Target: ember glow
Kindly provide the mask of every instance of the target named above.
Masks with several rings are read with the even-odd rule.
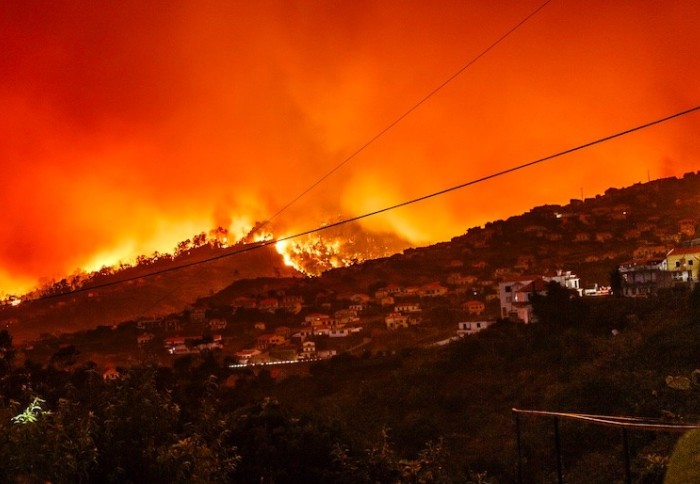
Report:
[[[180,0],[160,4],[131,0],[117,2],[28,0],[0,2],[0,105],[0,162],[2,166],[0,244],[0,294],[22,293],[41,280],[133,260],[139,255],[171,251],[176,244],[212,227],[223,227],[237,240],[259,221],[265,220],[365,143],[536,8],[541,1],[329,2],[195,2]],[[697,105],[700,101],[698,6],[694,0],[614,2],[595,0],[588,2],[555,1],[376,142],[275,220],[276,236],[308,230],[341,213],[351,217],[476,178]],[[543,165],[404,209],[362,220],[368,234],[391,234],[414,245],[449,239],[474,225],[520,213],[538,204],[557,203],[654,178],[678,175],[698,168],[700,116],[691,116]],[[334,253],[336,240],[324,237],[320,243],[330,265],[346,260]],[[289,241],[288,250],[319,248],[318,241]]]

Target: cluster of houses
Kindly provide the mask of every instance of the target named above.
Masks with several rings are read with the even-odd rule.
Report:
[[[303,313],[304,308],[309,309],[302,296],[293,295],[271,296],[241,296],[234,299],[231,306],[235,313],[238,308],[252,309],[273,314],[283,311],[291,315],[305,314],[294,329],[287,326],[277,326],[268,330],[266,323],[260,322],[254,324],[254,330],[258,333],[252,346],[236,352],[235,356],[240,364],[251,364],[269,361],[298,361],[327,358],[336,353],[327,342],[360,334],[367,323],[382,324],[385,329],[393,331],[421,324],[426,310],[434,306],[433,298],[449,296],[452,305],[457,304],[467,320],[457,323],[456,337],[469,336],[488,328],[499,318],[526,323],[537,322],[532,305],[532,295],[546,293],[549,284],[554,282],[581,296],[595,296],[611,294],[609,287],[584,290],[577,275],[570,271],[560,270],[555,272],[538,275],[524,275],[505,272],[499,275],[500,282],[494,282],[487,288],[473,275],[451,273],[445,280],[446,284],[435,282],[414,286],[390,284],[380,288],[371,295],[360,293],[334,298],[347,301],[342,308],[335,311]],[[700,274],[700,238],[660,255],[663,247],[644,246],[634,252],[635,260],[619,266],[623,294],[630,297],[650,295],[663,288],[694,284]],[[177,336],[165,338],[164,344],[170,354],[177,355],[223,348],[223,339],[219,332],[227,327],[226,319],[206,318],[206,307],[195,307],[190,310],[190,320],[202,323],[212,337],[202,340]],[[163,320],[139,321],[139,328],[147,331],[138,336],[138,344],[149,343],[155,336],[147,330],[157,328],[163,330],[179,332],[182,324],[177,318]],[[529,255],[518,259],[518,264],[524,268],[532,265]],[[312,305],[312,309],[331,310],[331,303]],[[486,307],[494,299],[498,299],[498,310],[495,305]],[[319,346],[320,338],[326,338],[324,343]],[[479,287],[487,290],[476,292]]]
[[[695,239],[675,248],[662,255],[645,253],[646,257],[633,260],[620,265],[618,269],[621,277],[621,283],[623,295],[629,297],[636,297],[654,295],[661,289],[667,289],[681,286],[692,287],[698,279],[700,267],[700,239]]]
[[[659,290],[680,287],[692,288],[700,275],[700,239],[694,239],[668,251],[661,247],[643,247],[635,251],[635,256],[643,256],[622,264],[618,268],[620,276],[620,288],[624,297],[644,297],[657,294]],[[588,291],[581,288],[579,278],[569,271],[558,271],[557,273],[540,276],[523,276],[499,283],[500,317],[526,323],[536,322],[531,303],[531,299],[534,294],[545,294],[549,283],[553,281],[570,290],[575,291],[580,295],[589,296],[607,295],[611,293],[610,287],[597,288]]]

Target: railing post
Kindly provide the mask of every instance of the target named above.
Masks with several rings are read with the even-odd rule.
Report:
[[[562,465],[561,444],[560,440],[559,421],[558,417],[554,417],[554,426],[555,448],[556,458],[557,464],[557,468],[558,484],[564,484]]]
[[[523,484],[522,454],[521,441],[521,436],[520,419],[519,414],[516,409],[513,409],[514,418],[515,420],[516,436],[517,458],[517,466],[518,484]]]
[[[627,430],[624,426],[622,429],[623,453],[625,472],[625,484],[632,484],[631,470],[630,461],[629,446]]]

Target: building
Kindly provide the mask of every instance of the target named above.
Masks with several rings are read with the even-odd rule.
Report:
[[[458,323],[458,328],[457,332],[459,336],[466,336],[470,335],[475,334],[487,328],[496,322],[493,321],[474,321],[470,322],[462,322]]]
[[[331,319],[328,314],[318,313],[309,314],[305,317],[303,325],[309,325],[313,326],[329,324]]]
[[[542,276],[524,276],[499,283],[499,298],[502,318],[527,323],[536,322],[531,303],[531,297],[536,294],[541,295],[546,295],[548,282],[555,282],[568,289],[582,295],[579,278],[570,271],[559,271]]]
[[[677,282],[693,282],[698,280],[700,268],[700,246],[690,246],[688,247],[678,247],[673,249],[667,254],[666,259],[665,269],[673,273],[672,279]]]
[[[563,287],[568,289],[575,290],[580,297],[582,294],[582,289],[580,285],[580,278],[578,277],[570,271],[559,270],[553,273],[546,274],[543,278],[546,282],[553,281],[559,283]]]
[[[657,293],[658,289],[663,288],[671,287],[671,273],[665,269],[667,262],[665,259],[657,258],[632,261],[620,265],[618,269],[621,276],[622,294],[627,297],[642,297],[652,295]]]
[[[286,339],[284,336],[276,334],[264,334],[257,337],[256,342],[256,347],[261,350],[264,350],[276,346],[282,345],[286,343]]]
[[[422,311],[420,304],[411,302],[405,302],[403,303],[397,303],[394,308],[394,312],[399,313],[413,313]]]
[[[407,316],[395,312],[391,313],[385,317],[385,323],[387,328],[392,330],[400,328],[408,328],[409,324]]]
[[[444,286],[437,282],[433,282],[423,286],[419,289],[419,293],[420,297],[438,297],[446,295],[448,293],[448,289]]]
[[[481,315],[485,310],[485,305],[483,302],[476,300],[471,300],[464,303],[463,308],[471,315]]]
[[[245,365],[251,362],[252,360],[261,355],[261,351],[257,349],[245,349],[235,353],[235,357],[239,363]]]

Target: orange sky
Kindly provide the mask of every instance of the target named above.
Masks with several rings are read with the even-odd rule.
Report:
[[[220,224],[236,229],[268,217],[373,136],[539,5],[538,1],[406,1],[317,2],[172,1],[160,6],[139,0],[47,2],[26,0],[0,3],[0,143],[2,223],[0,227],[0,294],[26,290],[42,277],[52,277],[143,253],[171,249],[178,241]],[[303,230],[340,214],[352,216],[444,188],[700,104],[700,7],[695,0],[555,1],[389,133],[276,220],[285,231]],[[471,226],[526,211],[532,206],[594,195],[610,188],[698,169],[700,115],[695,114],[660,127],[368,221],[369,229],[396,230],[416,244],[448,239]]]

